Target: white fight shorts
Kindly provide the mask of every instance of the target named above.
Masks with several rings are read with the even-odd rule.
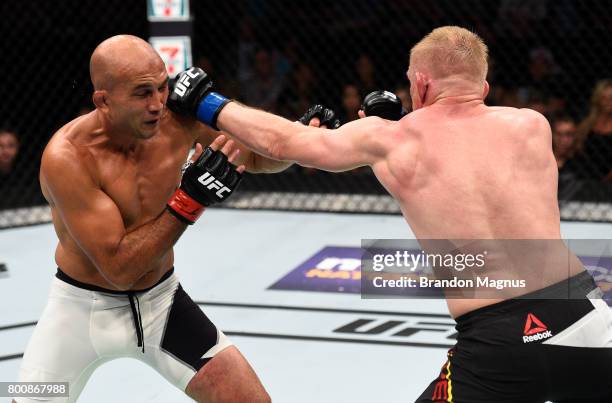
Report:
[[[75,402],[92,373],[100,365],[116,358],[129,357],[137,359],[152,367],[171,383],[183,391],[197,371],[219,352],[232,344],[229,340],[207,317],[185,292],[171,269],[153,288],[134,292],[124,292],[108,290],[76,281],[58,269],[58,273],[53,280],[47,304],[26,349],[19,375],[19,382],[69,382],[69,397],[39,398],[15,398],[18,403],[50,402],[57,403],[70,403]]]

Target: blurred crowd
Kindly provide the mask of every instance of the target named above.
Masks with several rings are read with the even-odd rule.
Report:
[[[531,51],[530,75],[526,85],[510,89],[495,84],[493,60],[490,77],[491,91],[486,101],[488,105],[524,107],[536,110],[548,118],[552,131],[552,147],[559,169],[560,199],[603,199],[592,194],[599,193],[598,184],[612,184],[612,79],[604,79],[597,82],[592,92],[589,105],[583,116],[575,116],[568,112],[565,106],[567,101],[549,89],[556,82],[554,58],[547,50],[538,48]],[[334,107],[342,123],[357,119],[363,98],[370,92],[379,89],[391,90],[399,97],[406,112],[410,112],[411,104],[408,81],[386,89],[377,83],[375,63],[365,54],[359,55],[353,65],[353,75],[342,85],[335,89],[337,96],[329,98],[329,88],[322,88],[317,77],[317,71],[306,63],[298,62],[292,65],[286,56],[262,48],[253,50],[252,62],[246,59],[238,77],[232,80],[222,76],[217,77],[212,61],[205,57],[198,58],[196,64],[214,77],[220,91],[249,105],[279,114],[296,121],[311,105],[322,102]],[[19,158],[20,141],[17,133],[9,129],[0,129],[0,195],[0,209],[44,203],[36,181],[31,178],[24,184],[25,177],[19,175],[19,165],[27,162]],[[298,167],[292,167],[293,174],[314,174],[316,170]],[[92,111],[88,104],[79,109],[78,115]],[[352,174],[370,174],[369,169],[357,169]],[[352,192],[356,189],[349,187],[343,191]]]
[[[513,72],[512,79],[508,79],[507,68],[500,68],[495,55],[500,53],[495,47],[495,36],[484,27],[482,34],[492,47],[488,77],[491,89],[486,101],[487,105],[528,108],[538,111],[548,118],[553,132],[552,146],[558,164],[560,176],[560,197],[565,198],[601,199],[609,197],[609,192],[600,197],[593,196],[604,183],[612,184],[612,79],[596,80],[595,86],[582,89],[582,98],[573,96],[577,80],[561,66],[552,50],[538,44],[526,50],[524,66],[519,74]],[[325,70],[318,68],[299,55],[296,40],[288,40],[282,48],[272,48],[258,42],[251,18],[241,20],[237,50],[238,65],[233,76],[221,73],[215,66],[214,59],[199,55],[195,64],[212,74],[220,91],[247,104],[296,120],[313,104],[320,103],[332,106],[336,111],[342,123],[357,119],[362,100],[371,91],[383,89],[395,92],[401,100],[406,111],[410,112],[411,106],[408,81],[401,74],[395,84],[388,80],[381,80],[382,75],[373,56],[365,52],[359,53],[351,60],[346,60],[342,76],[336,76],[331,86]],[[528,1],[518,2],[508,1],[498,10],[504,22],[498,29],[509,31],[509,35],[528,42],[529,31],[534,25],[513,22],[542,18],[546,10],[540,6],[533,8],[517,6],[533,3]],[[295,167],[298,172],[311,173],[316,171]],[[559,24],[568,25],[569,21],[559,20]]]
[[[476,0],[423,2],[417,1],[337,0],[331,3],[320,0],[292,3],[290,7],[282,0],[230,0],[209,8],[206,2],[192,2],[194,63],[212,76],[220,92],[245,103],[296,120],[313,104],[322,103],[335,109],[343,123],[356,119],[364,96],[374,90],[385,89],[396,93],[409,113],[411,102],[405,73],[410,45],[437,25],[456,24],[472,29],[484,38],[490,49],[488,81],[491,87],[486,104],[535,109],[549,118],[553,134],[552,145],[559,169],[559,199],[611,201],[612,192],[601,190],[612,188],[612,82],[609,78],[612,55],[606,40],[612,33],[612,15],[609,11],[610,0],[595,2],[577,2],[573,0]],[[56,80],[47,80],[42,75],[36,83],[46,89],[5,103],[0,122],[11,122],[13,126],[0,128],[0,209],[45,203],[39,191],[37,170],[42,150],[50,135],[76,114],[88,113],[92,108],[88,83],[87,58],[96,43],[112,33],[89,34],[91,26],[66,20],[69,27],[57,27],[57,38],[79,34],[88,40],[73,42],[75,53],[68,51],[71,62],[62,64],[75,75],[61,73]],[[250,190],[357,192],[364,193],[384,191],[373,181],[349,180],[330,174],[294,167],[287,173],[290,177],[259,175],[250,177],[243,186]],[[16,74],[41,53],[25,35],[33,50],[26,56],[18,58],[6,75],[17,79],[4,82],[6,94],[17,94],[21,77],[36,81],[40,75]],[[65,40],[43,42],[49,33],[41,28],[39,42],[47,48],[67,45]],[[369,170],[361,169],[347,175],[372,176]],[[36,17],[51,21],[53,14],[48,10]],[[36,32],[38,25],[32,23],[28,32]],[[134,16],[142,14],[142,10],[134,10]],[[58,66],[49,66],[49,71],[56,71]],[[125,27],[115,27],[122,32],[127,32]],[[145,32],[133,32],[146,38]],[[318,18],[312,19],[314,8]]]
[[[20,152],[20,137],[14,129],[0,126],[0,210],[8,208],[22,207],[45,204],[41,193],[37,176],[31,175],[31,171],[32,161]]]

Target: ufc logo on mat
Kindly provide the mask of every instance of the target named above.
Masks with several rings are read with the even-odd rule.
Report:
[[[188,78],[194,78],[201,74],[198,72],[194,73],[193,69],[189,69],[183,74],[179,80],[175,85],[174,92],[180,96],[184,96],[188,88],[190,87],[191,83]]]
[[[220,198],[224,198],[223,192],[231,192],[231,190],[209,173],[206,172],[198,178],[198,181],[208,189],[210,190],[217,189],[216,195]]]

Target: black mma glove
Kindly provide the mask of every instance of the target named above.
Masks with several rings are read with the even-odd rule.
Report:
[[[167,203],[167,209],[182,221],[190,225],[194,223],[204,211],[207,206],[224,201],[234,192],[242,178],[241,173],[237,172],[235,166],[229,162],[227,156],[220,151],[213,151],[210,147],[206,148],[195,162],[189,162],[184,170],[180,186]]]
[[[361,108],[364,112],[366,116],[376,116],[390,120],[399,120],[406,114],[402,107],[401,101],[399,99],[394,93],[386,91],[373,91],[365,97]]]
[[[217,130],[216,122],[219,113],[224,106],[231,101],[231,100],[213,91],[213,83],[210,77],[201,69],[197,67],[192,67],[178,74],[170,87],[170,92],[167,103],[168,108],[174,112],[181,115],[194,116],[198,120]]]
[[[317,104],[309,108],[307,112],[298,120],[305,125],[309,125],[310,120],[314,118],[318,118],[320,122],[320,126],[326,125],[328,129],[337,129],[340,125],[340,121],[336,117],[334,111],[319,104]]]

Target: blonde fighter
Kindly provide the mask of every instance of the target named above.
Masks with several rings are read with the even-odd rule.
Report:
[[[557,169],[551,146],[551,130],[546,119],[534,110],[487,106],[483,103],[489,89],[485,79],[487,71],[487,47],[477,35],[461,27],[443,27],[434,30],[412,48],[407,72],[414,111],[397,121],[368,117],[348,123],[333,131],[300,125],[277,116],[232,102],[205,86],[189,101],[178,94],[172,94],[179,104],[190,103],[190,108],[176,108],[183,113],[196,113],[200,121],[226,131],[251,148],[274,159],[290,161],[330,171],[342,171],[370,165],[378,179],[397,201],[408,224],[418,239],[479,240],[502,240],[506,239],[549,240],[556,250],[552,257],[565,256],[564,265],[552,272],[536,266],[526,267],[519,274],[534,276],[547,273],[541,289],[530,290],[529,299],[500,298],[447,299],[449,310],[457,322],[458,341],[440,375],[419,398],[418,402],[542,402],[546,400],[605,399],[612,396],[612,314],[603,300],[592,297],[599,291],[590,276],[576,258],[570,258],[560,238],[560,218],[556,195]],[[575,362],[589,362],[584,366],[575,366]],[[322,116],[320,108],[312,116]],[[568,289],[574,299],[568,300]]]

